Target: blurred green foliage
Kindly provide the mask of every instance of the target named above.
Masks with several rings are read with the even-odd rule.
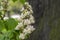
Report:
[[[25,0],[19,0],[23,5],[25,2]],[[16,2],[18,0],[13,0],[11,1]]]
[[[11,18],[5,21],[5,25],[8,30],[12,30],[17,26],[18,22],[15,20]]]
[[[9,12],[10,10],[10,14],[11,14],[12,8],[16,7],[18,9],[22,7],[22,6],[25,2],[25,0],[8,0],[9,7],[8,5],[7,7],[7,11],[4,10],[0,10],[0,40],[20,40],[19,37],[19,31],[15,30],[16,25],[17,27],[18,21],[12,18],[10,18],[6,20],[4,20],[4,17],[3,17],[8,10]],[[0,0],[0,4],[1,4],[2,0]],[[3,12],[5,11],[5,13]],[[0,6],[1,6],[2,5],[0,5]],[[2,19],[1,20],[1,18],[2,18]]]
[[[10,19],[3,21],[4,20],[0,20],[0,40],[13,40],[14,39],[15,40],[15,38],[17,35],[16,33],[19,33],[15,31],[17,30],[14,29],[18,23],[19,22],[11,18]],[[16,34],[16,36],[14,35]],[[17,36],[17,38],[18,38],[18,37]]]

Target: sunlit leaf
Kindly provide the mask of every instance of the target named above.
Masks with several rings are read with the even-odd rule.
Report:
[[[11,18],[12,19],[9,19],[5,22],[6,26],[6,27],[8,30],[12,30],[17,26],[18,22],[15,20]]]

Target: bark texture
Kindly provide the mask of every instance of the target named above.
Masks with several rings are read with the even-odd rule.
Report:
[[[60,28],[59,30],[60,26],[59,28],[60,24],[59,26],[60,20],[59,22],[60,18],[60,5],[59,7],[60,1],[59,3],[60,0],[28,0],[28,2],[32,5],[34,13],[33,16],[35,17],[35,21],[36,21],[34,25],[34,27],[37,29],[29,36],[31,37],[27,39],[30,40],[59,40],[60,36],[58,36],[59,32]],[[57,36],[57,37],[56,38],[56,36]]]

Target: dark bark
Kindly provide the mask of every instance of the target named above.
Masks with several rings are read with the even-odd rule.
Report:
[[[58,26],[60,22],[60,21],[58,21],[60,17],[60,5],[59,6],[60,2],[59,2],[60,0],[28,0],[28,1],[32,5],[34,13],[33,15],[35,17],[35,20],[36,22],[35,23],[34,26],[37,29],[30,35],[30,38],[28,38],[28,40],[59,40],[60,36],[57,36],[59,33],[54,31],[59,31],[59,29],[60,27]],[[54,32],[52,33],[52,32]],[[53,34],[53,33],[55,33]],[[56,34],[58,34],[56,35]],[[51,33],[52,33],[52,34]],[[57,37],[56,36],[57,36]],[[53,38],[54,37],[54,38]]]
[[[39,25],[40,20],[44,17],[43,16],[45,9],[47,10],[50,6],[49,2],[50,4],[50,1],[48,0],[28,0],[28,1],[30,4],[30,6],[31,4],[34,12],[33,16],[35,17],[35,21],[36,21],[34,25],[34,27],[37,29],[31,34],[30,38],[27,39],[30,40],[48,40],[48,35],[50,30],[48,29],[50,29],[48,25],[47,24],[47,17],[46,20],[44,18],[45,23],[44,21],[44,25],[42,31]]]

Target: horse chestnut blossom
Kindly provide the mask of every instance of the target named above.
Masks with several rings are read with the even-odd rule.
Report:
[[[26,35],[32,33],[33,30],[34,32],[35,28],[33,26],[29,25],[27,25],[27,26],[23,31],[24,34]]]
[[[31,31],[31,32],[35,30],[35,28],[33,26],[29,25],[27,25],[26,29]]]
[[[35,23],[35,22],[34,18],[31,14],[29,19],[31,23]]]
[[[16,26],[15,30],[19,30],[22,31],[19,36],[20,39],[24,40],[28,34],[31,34],[35,29],[33,25],[30,25],[35,23],[35,21],[33,15],[32,16],[33,13],[31,5],[30,6],[28,2],[27,2],[23,5],[25,6],[21,8],[21,12],[20,19],[20,23]],[[20,30],[21,28],[22,30]],[[24,29],[22,29],[22,28],[23,28]]]
[[[23,22],[20,23],[19,22],[15,29],[16,30],[21,30],[19,29],[23,28],[24,24],[23,26]]]
[[[19,38],[21,39],[25,39],[25,38],[27,34],[31,34],[33,30],[34,32],[35,28],[33,26],[29,25],[23,30],[23,33],[20,33]]]
[[[28,25],[32,23],[31,22],[29,19],[25,19],[24,21],[24,25]]]
[[[25,37],[26,35],[22,33],[21,32],[19,38],[21,39],[25,39]]]
[[[24,9],[24,7],[22,7],[20,11],[23,11]]]

